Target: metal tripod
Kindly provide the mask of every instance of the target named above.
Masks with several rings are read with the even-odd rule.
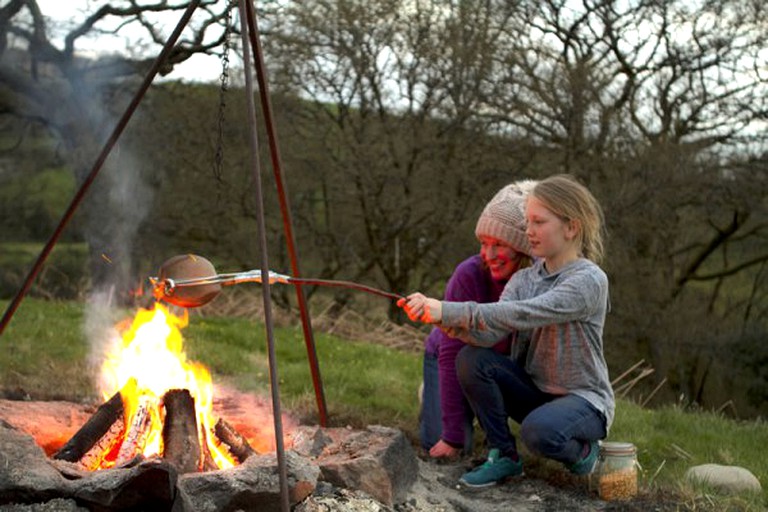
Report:
[[[238,6],[241,30],[249,121],[251,165],[254,176],[259,232],[259,242],[262,265],[261,275],[269,275],[267,253],[260,166],[258,156],[258,145],[251,65],[252,57],[258,83],[261,103],[268,139],[273,171],[276,183],[292,273],[297,280],[292,283],[295,287],[319,415],[319,422],[322,427],[327,425],[327,411],[306,298],[300,280],[300,271],[293,229],[293,223],[282,172],[282,165],[270,98],[255,9],[252,0],[238,0]],[[191,0],[177,25],[148,72],[134,96],[104,145],[93,166],[62,216],[61,220],[39,255],[14,298],[9,305],[0,321],[1,336],[40,271],[55,245],[94,181],[160,69],[164,64],[201,0]],[[268,348],[277,458],[280,481],[282,511],[289,512],[289,498],[276,360],[275,355],[269,279],[262,285]]]

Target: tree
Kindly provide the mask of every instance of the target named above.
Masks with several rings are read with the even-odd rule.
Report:
[[[125,109],[127,93],[134,93],[137,78],[144,77],[167,35],[159,17],[180,13],[190,3],[161,0],[146,2],[128,1],[111,3],[103,2],[94,11],[64,25],[57,25],[41,11],[36,0],[11,0],[0,8],[0,115],[14,118],[17,122],[43,127],[58,142],[60,157],[74,172],[79,184],[89,172],[108,130],[112,129],[115,117]],[[131,284],[131,264],[127,252],[139,222],[146,213],[137,199],[150,192],[142,186],[138,151],[130,156],[125,146],[123,152],[110,158],[107,170],[101,173],[83,207],[85,218],[84,236],[90,247],[92,279],[96,288],[112,284],[123,290]],[[222,24],[229,2],[206,1],[198,8],[193,23],[170,54],[163,73],[172,73],[173,67],[197,53],[217,52],[225,35]],[[144,36],[136,36],[146,44],[140,51],[127,51],[93,60],[79,56],[77,49],[82,40],[97,34],[101,37],[122,34],[130,28],[143,30]]]
[[[741,282],[759,280],[767,257],[764,165],[766,89],[763,43],[767,25],[765,8],[752,2],[617,2],[606,0],[523,2],[367,2],[320,0],[291,5],[270,42],[278,84],[286,90],[316,100],[315,116],[331,119],[336,129],[319,134],[335,164],[318,172],[313,214],[304,220],[328,247],[328,274],[354,265],[362,276],[377,268],[392,288],[429,286],[442,278],[427,279],[431,263],[446,259],[444,249],[455,235],[440,226],[455,226],[470,210],[463,201],[482,203],[482,191],[493,179],[481,183],[475,195],[465,191],[469,183],[476,186],[483,169],[509,168],[508,181],[524,174],[535,177],[560,171],[576,175],[596,192],[608,215],[614,310],[610,338],[618,340],[617,353],[650,358],[660,378],[668,378],[672,392],[700,398],[716,353],[710,346],[730,343],[744,321],[766,306],[758,287],[746,295],[731,291]],[[334,205],[359,203],[359,218],[334,219]],[[473,174],[429,179],[440,165]],[[353,239],[356,224],[367,237]],[[509,152],[492,152],[501,143],[510,147]],[[336,233],[327,227],[351,226]]]
[[[742,299],[726,290],[741,282],[759,282],[768,256],[766,214],[765,144],[766,74],[763,46],[767,28],[765,7],[747,2],[642,2],[585,1],[581,3],[556,0],[527,3],[507,36],[509,51],[500,55],[484,114],[506,132],[525,134],[558,157],[558,168],[576,175],[595,189],[606,210],[611,234],[608,269],[613,278],[614,317],[612,337],[622,340],[622,351],[650,358],[660,378],[669,377],[673,391],[699,398],[715,351],[707,345],[721,345],[741,330],[738,319],[753,318],[754,310],[766,307],[757,289]]]
[[[475,113],[481,108],[482,84],[490,78],[488,65],[497,50],[495,39],[510,15],[506,2],[489,2],[471,8],[463,3],[419,2],[411,6],[399,1],[356,2],[316,0],[290,4],[268,42],[273,61],[275,83],[281,90],[312,99],[317,107],[299,112],[292,125],[320,144],[329,164],[301,173],[308,178],[307,188],[300,191],[300,222],[313,234],[314,243],[326,256],[321,274],[328,277],[342,275],[353,280],[368,276],[380,278],[388,289],[402,292],[443,282],[451,267],[474,250],[471,233],[480,207],[499,186],[520,177],[527,164],[526,154],[499,150],[499,145],[511,142],[490,136]],[[343,216],[352,209],[359,214]]]

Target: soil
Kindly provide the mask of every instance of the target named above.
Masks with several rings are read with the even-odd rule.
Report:
[[[630,501],[610,502],[601,501],[591,489],[589,477],[576,477],[554,467],[547,462],[535,461],[530,472],[495,486],[479,489],[468,488],[457,482],[462,474],[480,461],[462,460],[446,463],[436,462],[419,457],[419,477],[405,502],[394,507],[396,512],[415,512],[419,511],[442,512],[479,512],[512,511],[527,512],[554,511],[668,511],[680,509],[680,503],[666,502],[659,496],[640,496]]]

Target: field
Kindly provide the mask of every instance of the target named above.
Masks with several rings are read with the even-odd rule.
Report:
[[[768,491],[756,496],[738,497],[719,496],[707,489],[693,488],[683,482],[683,473],[692,465],[707,463],[742,466],[750,470],[764,485],[768,480],[768,464],[763,447],[768,446],[768,426],[762,421],[738,422],[713,412],[684,410],[675,405],[649,410],[628,400],[618,400],[616,419],[608,440],[629,441],[637,446],[641,472],[641,488],[644,493],[675,493],[683,510],[763,510],[768,504]],[[0,395],[17,399],[89,401],[97,400],[90,377],[89,344],[83,334],[84,306],[77,302],[57,302],[28,298],[23,303],[0,341],[4,346],[0,354]],[[418,409],[417,392],[421,377],[421,358],[418,352],[399,350],[374,343],[355,341],[317,332],[316,343],[331,426],[382,424],[403,429],[412,441],[416,442]],[[269,373],[264,325],[246,318],[195,315],[183,332],[188,356],[207,365],[216,379],[244,390],[267,395],[269,391]],[[309,424],[317,421],[315,399],[301,328],[289,325],[275,328],[275,343],[280,393],[282,406]],[[546,460],[534,465],[534,474],[546,476],[549,467]],[[0,303],[4,311],[8,301]]]

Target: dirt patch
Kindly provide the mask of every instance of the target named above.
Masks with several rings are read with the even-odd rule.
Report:
[[[671,511],[680,509],[680,504],[672,501],[667,502],[658,496],[640,496],[632,501],[614,502],[604,502],[590,489],[589,477],[575,477],[564,471],[560,472],[549,467],[547,478],[539,475],[543,470],[541,461],[534,461],[532,470],[521,477],[511,479],[499,485],[481,489],[470,489],[458,483],[459,478],[478,461],[462,460],[450,463],[439,463],[419,458],[419,480],[414,484],[407,501],[394,507],[397,512],[481,512],[514,511],[520,512],[561,511]]]

